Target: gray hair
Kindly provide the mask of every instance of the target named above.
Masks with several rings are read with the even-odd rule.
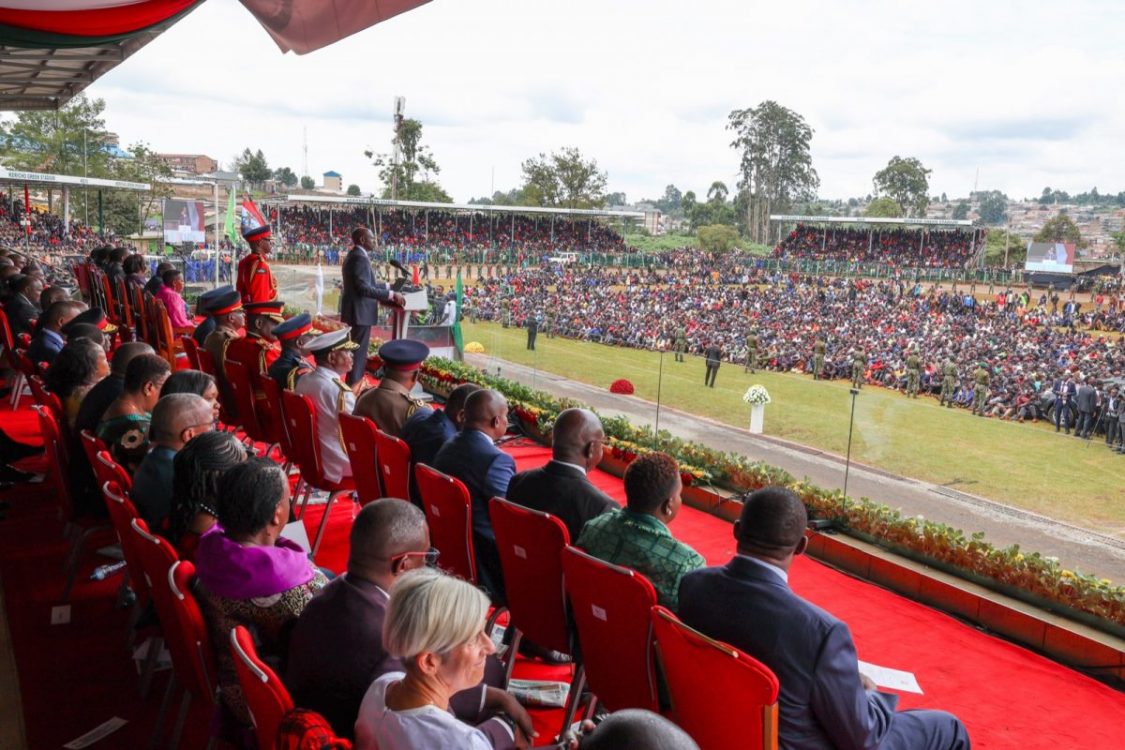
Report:
[[[471,640],[482,629],[489,607],[489,599],[484,593],[469,583],[431,568],[421,568],[403,574],[392,589],[383,629],[383,644],[389,654],[400,659],[409,667],[415,657],[423,653],[445,654]]]

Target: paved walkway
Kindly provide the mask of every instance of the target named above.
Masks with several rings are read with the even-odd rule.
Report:
[[[963,529],[967,533],[982,531],[992,544],[1001,548],[1017,542],[1024,549],[1059,558],[1064,567],[1097,574],[1117,582],[1125,581],[1125,540],[1059,522],[1040,515],[941,486],[907,478],[852,462],[848,480],[848,493],[853,497],[863,496],[914,515]],[[823,488],[841,488],[844,482],[845,464],[843,457],[765,435],[751,435],[747,431],[661,405],[660,426],[675,435],[724,451],[734,451],[782,468],[797,477],[806,477]],[[487,355],[468,354],[465,361],[494,373],[498,364],[503,376],[562,397],[570,397],[588,404],[607,416],[625,415],[636,425],[653,425],[656,404],[631,396],[619,396],[602,389]]]

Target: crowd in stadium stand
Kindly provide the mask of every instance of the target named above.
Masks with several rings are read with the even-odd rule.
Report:
[[[993,298],[980,300],[965,289],[929,287],[903,280],[870,282],[748,271],[721,284],[689,264],[683,269],[669,273],[551,268],[532,269],[484,282],[471,290],[465,312],[470,318],[521,326],[535,316],[543,333],[622,346],[671,349],[681,328],[689,351],[701,354],[709,346],[721,346],[725,359],[738,363],[746,361],[748,333],[758,336],[758,363],[765,370],[811,372],[815,339],[822,334],[826,339],[825,377],[848,377],[853,351],[866,354],[865,382],[904,389],[908,351],[915,346],[922,360],[921,391],[938,393],[942,380],[941,365],[949,358],[957,369],[957,404],[971,402],[974,370],[983,362],[990,372],[989,415],[1018,418],[1047,417],[1054,397],[1068,374],[1099,383],[1125,372],[1125,339],[1104,334],[1125,332],[1125,299],[1119,287],[1089,304],[1048,291],[998,290]],[[1039,408],[1018,409],[1030,398]]]
[[[887,264],[892,267],[963,268],[976,256],[973,230],[863,227],[821,227],[799,223],[775,249],[775,257],[790,259],[804,259]]]
[[[284,238],[279,257],[290,254],[296,259],[310,258],[316,249],[324,250],[323,258],[331,263],[339,262],[348,245],[348,235],[352,227],[359,225],[371,226],[376,232],[379,245],[405,250],[418,249],[448,253],[471,249],[510,249],[534,257],[568,251],[595,252],[621,252],[625,250],[623,238],[613,228],[595,221],[556,218],[552,226],[551,216],[515,215],[504,213],[472,213],[435,210],[381,210],[377,213],[366,208],[335,210],[305,206],[287,206],[273,209],[271,216]]]
[[[31,232],[29,237],[20,221],[24,213],[23,205],[17,196],[14,203],[7,194],[0,193],[0,245],[19,248],[27,246],[34,252],[53,253],[81,250],[102,242],[93,228],[73,219],[68,228],[59,216],[33,207],[31,211]]]

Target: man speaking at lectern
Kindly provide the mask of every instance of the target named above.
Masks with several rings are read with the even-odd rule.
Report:
[[[374,250],[374,235],[367,227],[358,227],[352,231],[353,246],[346,256],[342,269],[343,286],[340,304],[342,322],[351,326],[351,339],[359,345],[351,373],[346,377],[349,386],[363,377],[367,360],[371,326],[378,324],[378,304],[384,302],[401,307],[406,303],[403,295],[392,291],[385,282],[376,281],[368,253]]]

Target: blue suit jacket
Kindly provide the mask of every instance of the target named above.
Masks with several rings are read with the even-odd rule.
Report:
[[[513,458],[499,449],[487,435],[477,429],[465,429],[444,444],[435,457],[433,468],[459,479],[465,484],[471,495],[474,533],[489,540],[495,539],[488,511],[488,501],[493,497],[506,497],[509,483],[515,472],[515,463]]]
[[[33,364],[37,365],[41,362],[52,364],[64,345],[64,341],[61,335],[47,329],[41,329],[31,340],[26,354]]]
[[[371,326],[378,323],[378,302],[389,300],[392,291],[384,282],[376,282],[369,257],[363,247],[353,246],[346,257],[341,271],[343,285],[340,303],[341,320],[348,325]]]
[[[768,665],[780,681],[779,710],[779,747],[785,750],[871,750],[878,748],[893,720],[897,697],[865,691],[860,681],[855,648],[847,626],[832,615],[795,595],[777,574],[750,559],[737,555],[726,566],[706,568],[686,574],[680,583],[678,615],[686,624],[712,637],[728,643]]]

